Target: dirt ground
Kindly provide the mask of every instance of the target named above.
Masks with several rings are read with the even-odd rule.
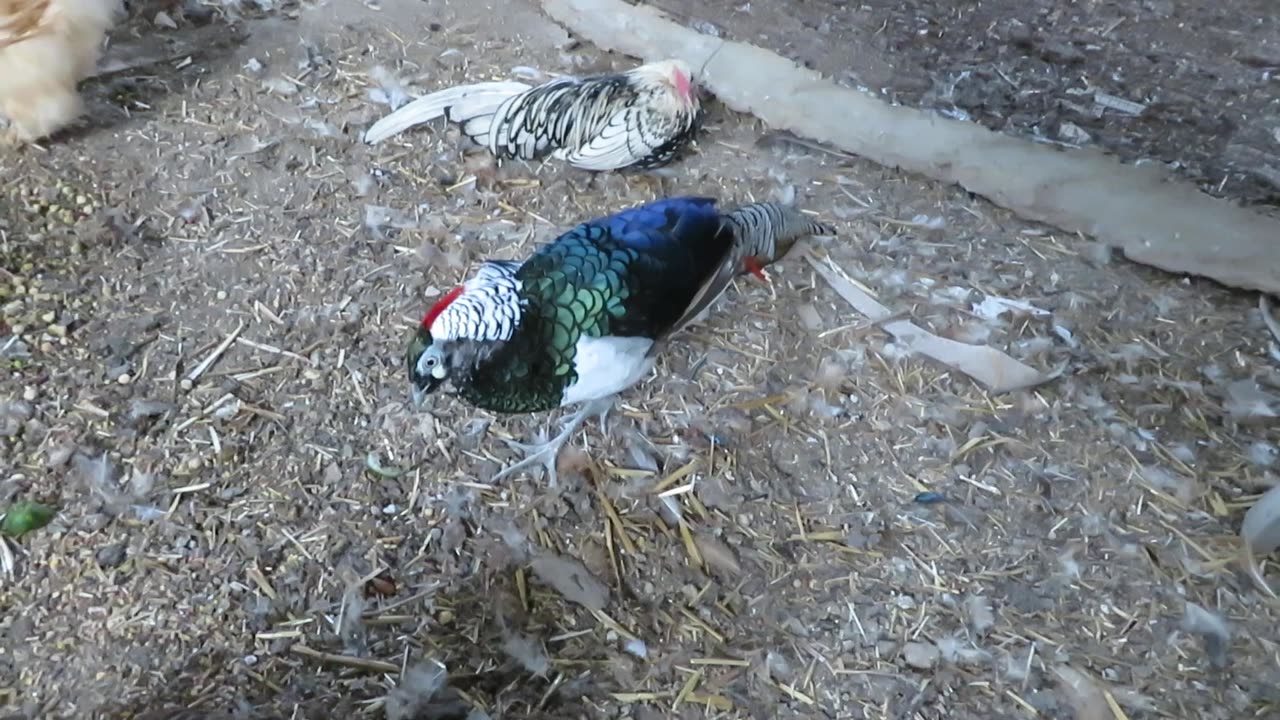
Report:
[[[685,0],[661,0],[655,3],[710,31],[768,47],[852,87],[868,89],[894,102],[975,121],[997,130],[1065,146],[1093,145],[1115,153],[1127,162],[1158,160],[1211,194],[1270,209],[1280,206],[1280,17],[1269,0],[1248,0],[1230,5],[1168,0],[1073,1],[1035,0],[985,0],[957,2],[926,0],[810,0],[800,3]]]
[[[172,58],[88,82],[91,119],[59,143],[0,156],[0,445],[0,508],[21,497],[59,505],[53,524],[8,545],[16,565],[0,596],[0,718],[476,718],[1239,718],[1280,714],[1276,605],[1236,570],[1237,533],[1244,508],[1276,481],[1280,358],[1251,295],[1125,263],[1085,240],[1026,223],[966,192],[773,138],[753,120],[715,109],[697,152],[665,180],[585,175],[556,164],[494,166],[435,127],[371,148],[357,141],[396,90],[379,65],[417,91],[527,70],[585,73],[634,64],[573,41],[525,0],[501,4],[333,1],[262,9],[165,5],[177,28],[152,25],[156,5],[138,7],[115,41]],[[607,439],[591,426],[552,490],[536,476],[488,485],[509,438],[527,438],[552,418],[497,418],[443,398],[411,414],[402,362],[407,335],[429,303],[483,257],[517,258],[577,221],[650,199],[657,193],[709,193],[731,203],[791,194],[841,231],[818,250],[917,324],[1066,373],[1036,390],[993,398],[948,368],[912,356],[854,312],[798,258],[773,266],[774,286],[745,279],[626,396]],[[1220,11],[1164,0],[1113,3],[973,2],[946,13],[922,2],[715,3],[663,5],[910,104],[964,112],[982,123],[1059,140],[1066,121],[1126,157],[1174,161],[1215,192],[1257,204],[1277,200],[1265,170],[1277,152],[1280,29],[1262,0]],[[1150,106],[1139,118],[1076,112],[1069,91],[1090,87]],[[1043,311],[992,316],[993,297],[1024,301]]]

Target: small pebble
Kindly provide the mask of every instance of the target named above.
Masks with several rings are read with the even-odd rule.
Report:
[[[34,386],[25,386],[23,393],[23,399],[29,402],[34,401],[38,396],[38,389]]]
[[[227,291],[219,290],[216,294],[217,300],[226,300],[228,296]]]
[[[153,17],[153,24],[158,27],[169,29],[177,29],[178,25],[167,13],[160,11]]]
[[[127,373],[123,373],[117,377],[117,382],[121,385],[125,385],[129,384],[132,380],[131,375]]]
[[[95,559],[97,563],[101,568],[106,569],[114,568],[122,564],[126,558],[127,554],[127,548],[125,542],[119,542],[99,548],[95,553]]]
[[[940,659],[940,651],[936,646],[930,643],[908,642],[903,649],[903,656],[908,666],[921,670],[932,669]]]
[[[74,450],[73,446],[59,446],[48,449],[46,456],[46,466],[54,468],[64,465],[70,458]]]

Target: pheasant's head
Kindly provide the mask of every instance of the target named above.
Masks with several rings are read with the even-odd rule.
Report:
[[[426,327],[419,327],[410,341],[406,357],[411,384],[411,395],[415,406],[420,406],[427,395],[435,391],[449,377],[448,359],[440,344],[433,342],[430,332]]]
[[[449,378],[451,368],[450,354],[445,352],[444,342],[432,336],[432,326],[448,306],[462,294],[464,288],[460,286],[445,295],[430,309],[414,332],[407,349],[406,358],[411,385],[411,394],[415,406],[420,406],[425,396],[433,392]]]
[[[524,308],[520,296],[521,283],[513,276],[520,264],[509,261],[487,261],[481,265],[476,275],[443,295],[426,314],[409,342],[406,358],[415,404],[420,404],[425,396],[441,388],[452,394],[464,393],[470,386],[475,375],[513,336]]]

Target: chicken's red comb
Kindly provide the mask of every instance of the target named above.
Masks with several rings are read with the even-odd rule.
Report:
[[[436,302],[423,318],[421,325],[429,331],[433,323],[446,308],[463,293],[464,287],[460,285],[455,287],[443,296],[440,300]]]

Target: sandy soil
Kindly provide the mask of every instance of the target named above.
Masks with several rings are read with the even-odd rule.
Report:
[[[1280,405],[1280,357],[1251,296],[1113,260],[1089,241],[1028,224],[964,192],[780,140],[751,120],[715,109],[697,152],[664,181],[584,174],[559,166],[494,165],[436,127],[370,149],[356,137],[386,110],[378,65],[418,90],[532,69],[584,73],[633,64],[575,42],[523,0],[493,11],[474,3],[332,3],[257,10],[171,9],[177,29],[154,27],[155,5],[138,8],[116,39],[178,57],[89,82],[90,121],[57,144],[0,156],[0,404],[0,508],[21,497],[59,505],[53,524],[8,545],[17,565],[0,594],[0,717],[782,718],[1108,718],[1207,718],[1267,717],[1280,706],[1274,605],[1235,570],[1236,531],[1250,499],[1274,484],[1280,432],[1263,409]],[[628,395],[607,439],[593,427],[577,442],[555,491],[535,476],[489,486],[508,437],[527,438],[553,418],[496,418],[442,398],[418,415],[407,409],[402,346],[420,313],[482,257],[518,258],[573,223],[659,194],[709,193],[730,203],[791,194],[842,232],[819,249],[888,305],[941,334],[995,345],[1040,368],[1068,364],[1064,378],[1031,392],[991,398],[954,371],[910,356],[857,315],[798,259],[773,267],[773,287],[745,279],[661,361],[656,375]],[[703,3],[690,16],[792,55],[803,51],[909,103],[937,107],[930,90],[954,84],[953,106],[1010,131],[1054,133],[1067,120],[1118,151],[1185,163],[1188,174],[1246,202],[1274,202],[1275,187],[1232,164],[1222,147],[1260,126],[1269,59],[1226,62],[1277,29],[1269,14],[1244,28],[1158,2],[1072,5],[1057,21],[1076,30],[1032,33],[1031,48],[1067,42],[1081,58],[1069,74],[1010,34],[1014,18],[1036,28],[1039,4],[968,3],[951,18],[922,3],[802,3],[790,9],[755,1],[749,13]],[[1128,71],[1134,85],[1106,85],[1136,44],[1156,38],[1239,92],[1210,113],[1202,72]],[[1054,94],[1086,75],[1104,91],[1161,108],[1141,119],[1074,117]],[[992,316],[993,297],[1025,301],[1042,310]],[[1005,75],[1031,92],[990,100]],[[1159,106],[1147,85],[1161,76],[1161,95],[1197,101]],[[946,26],[936,43],[908,39],[922,28]],[[964,28],[995,26],[972,48]],[[1165,37],[1180,21],[1205,31]]]

